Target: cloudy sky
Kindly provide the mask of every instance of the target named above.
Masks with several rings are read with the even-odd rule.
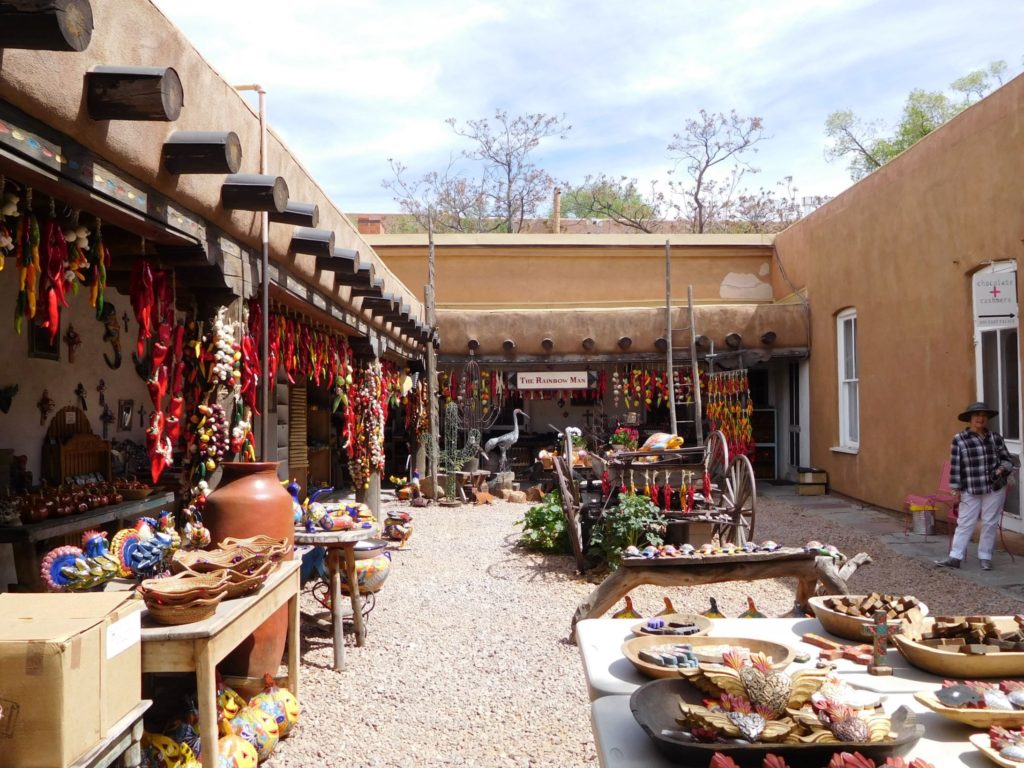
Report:
[[[1002,58],[1011,77],[1022,72],[1024,1],[1010,0],[638,0],[632,3],[607,0],[292,0],[154,0],[159,8],[184,31],[201,54],[231,83],[260,83],[267,91],[268,121],[345,212],[390,212],[398,207],[380,182],[390,176],[388,157],[402,161],[415,175],[445,168],[451,156],[468,146],[443,122],[493,116],[495,109],[563,115],[572,127],[566,140],[549,139],[537,150],[536,161],[560,180],[575,184],[594,173],[664,180],[670,164],[665,146],[700,109],[760,116],[771,139],[760,144],[752,185],[769,187],[790,174],[801,195],[835,195],[851,184],[844,164],[825,162],[824,121],[831,111],[850,108],[860,117],[894,124],[911,89],[944,90],[956,78]]]

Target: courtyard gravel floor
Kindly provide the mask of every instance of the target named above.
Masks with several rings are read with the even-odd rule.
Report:
[[[302,715],[298,730],[280,745],[266,765],[272,768],[322,766],[483,766],[490,767],[593,766],[598,764],[590,728],[588,695],[577,647],[567,641],[573,613],[601,577],[578,577],[571,557],[537,555],[518,548],[519,521],[529,506],[498,502],[482,506],[408,508],[390,500],[384,507],[408,509],[414,517],[414,533],[406,550],[392,550],[392,570],[369,617],[367,644],[359,649],[348,634],[345,671],[334,671],[330,628],[324,610],[307,592],[302,595]],[[876,540],[783,500],[761,498],[758,503],[756,539],[797,546],[812,538],[835,545],[847,555],[867,551],[875,561],[859,569],[849,582],[852,593],[914,594],[936,613],[1018,614],[1024,605],[1006,593],[965,581],[956,575],[894,552]],[[713,595],[726,615],[735,616],[745,610],[748,595],[767,616],[783,616],[793,608],[794,580],[768,580],[683,588],[640,587],[632,593],[635,607],[646,617],[660,611],[666,594],[680,611],[704,612]]]

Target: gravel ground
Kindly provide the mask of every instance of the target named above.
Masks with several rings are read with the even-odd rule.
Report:
[[[348,634],[345,671],[334,672],[330,627],[317,620],[325,611],[307,592],[302,598],[302,714],[299,727],[264,765],[277,768],[329,765],[364,766],[597,766],[589,719],[589,703],[578,650],[566,640],[576,606],[590,593],[599,577],[578,578],[571,557],[534,555],[516,547],[526,505],[495,503],[483,506],[413,508],[415,531],[405,550],[392,550],[393,568],[369,617],[367,645],[359,649]],[[849,581],[852,593],[878,592],[916,595],[936,613],[1010,614],[1024,610],[1020,601],[886,549],[877,540],[824,520],[813,513],[777,500],[758,499],[757,538],[797,546],[812,538],[836,545],[848,556],[866,550],[875,562],[859,569]],[[727,583],[691,588],[640,587],[632,592],[635,607],[643,616],[658,613],[667,594],[677,610],[701,612],[715,595],[724,614],[734,616],[745,610],[748,594],[765,615],[783,616],[793,607],[794,582],[790,579]]]

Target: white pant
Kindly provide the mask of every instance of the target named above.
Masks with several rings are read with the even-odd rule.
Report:
[[[981,524],[978,546],[978,560],[991,560],[994,548],[996,535],[1006,495],[1006,487],[980,496],[962,491],[958,512],[958,520],[949,554],[953,558],[960,560],[964,559],[976,524],[980,516]]]

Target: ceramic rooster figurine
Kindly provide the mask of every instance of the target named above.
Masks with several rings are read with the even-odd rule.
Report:
[[[625,601],[625,607],[611,615],[613,619],[638,619],[643,617],[634,608],[631,597],[627,594],[624,599]]]

